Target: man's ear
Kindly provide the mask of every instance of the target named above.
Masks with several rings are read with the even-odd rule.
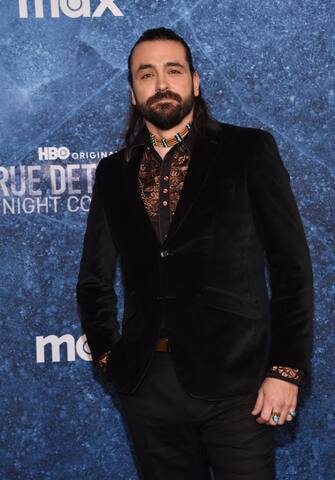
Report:
[[[194,96],[199,96],[200,90],[200,79],[199,75],[197,71],[196,70],[193,74],[193,88]]]
[[[131,101],[133,105],[136,105],[136,101],[134,93],[132,87],[129,87],[131,95]]]

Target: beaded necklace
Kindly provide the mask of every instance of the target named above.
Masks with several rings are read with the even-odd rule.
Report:
[[[192,125],[192,122],[188,123],[187,123],[185,128],[180,132],[176,133],[172,138],[168,139],[167,139],[163,137],[159,138],[154,135],[156,134],[150,133],[150,138],[152,145],[159,147],[163,147],[167,148],[181,142],[186,135],[191,129]]]

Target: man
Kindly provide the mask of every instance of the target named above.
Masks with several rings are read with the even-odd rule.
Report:
[[[265,130],[235,126],[215,120],[208,115],[188,44],[172,30],[160,28],[146,31],[134,45],[128,59],[130,91],[132,103],[125,148],[101,161],[97,168],[77,287],[77,296],[83,326],[94,361],[116,388],[119,394],[143,479],[209,480],[211,466],[215,480],[226,479],[270,480],[275,478],[272,427],[292,420],[296,414],[298,387],[310,370],[313,305],[312,269],[304,231],[290,184],[289,175],[281,159],[273,136]],[[121,335],[116,317],[116,296],[113,285],[116,260],[119,255],[122,274],[125,302]],[[267,266],[271,293],[269,299],[265,273]]]

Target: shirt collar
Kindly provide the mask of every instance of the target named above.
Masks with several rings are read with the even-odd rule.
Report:
[[[150,133],[145,123],[144,125],[140,131],[135,138],[133,145],[133,147],[144,146],[151,146]],[[195,133],[193,128],[191,128],[191,129],[187,134],[184,138],[183,136],[182,142],[176,144],[171,148],[174,148],[182,144],[186,145],[190,152],[192,152],[192,150],[194,143],[195,137]]]

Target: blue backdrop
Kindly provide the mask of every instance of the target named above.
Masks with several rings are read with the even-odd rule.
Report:
[[[334,338],[332,300],[334,292],[333,241],[334,181],[334,116],[335,94],[334,71],[334,1],[319,0],[206,0],[8,0],[0,5],[0,94],[1,160],[0,165],[1,265],[1,411],[1,447],[0,478],[6,480],[76,480],[81,473],[90,480],[111,479],[134,480],[138,478],[126,429],[119,412],[116,395],[112,395],[94,378],[88,349],[81,331],[75,303],[75,287],[95,168],[101,156],[120,148],[127,113],[128,99],[126,61],[130,49],[145,28],[163,26],[173,28],[190,43],[201,78],[203,92],[217,120],[268,129],[274,134],[291,178],[311,251],[316,290],[315,333],[312,387],[301,394],[298,420],[276,429],[278,479],[331,480],[335,478],[334,439]],[[122,291],[118,269],[119,319],[122,315]]]

